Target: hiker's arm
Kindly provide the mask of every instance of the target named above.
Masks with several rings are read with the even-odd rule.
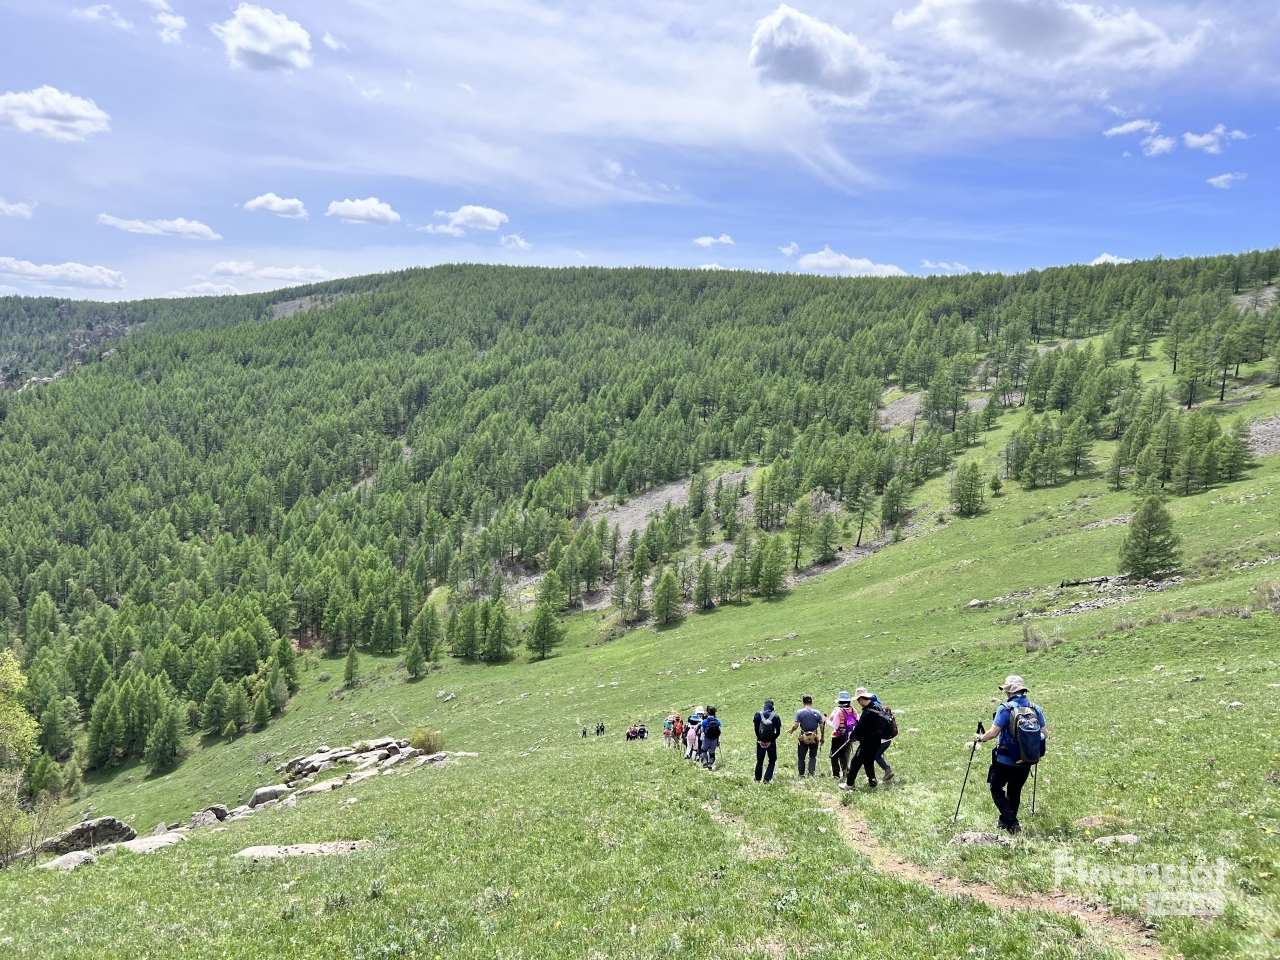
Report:
[[[788,731],[788,734],[794,733],[799,726],[799,721],[795,721],[791,727]]]
[[[975,744],[989,741],[998,737],[1001,733],[1003,728],[995,724],[983,734],[974,734],[973,741]]]

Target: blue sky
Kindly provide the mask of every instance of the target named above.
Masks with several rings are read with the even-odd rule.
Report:
[[[110,299],[258,291],[310,280],[443,262],[698,266],[856,274],[1015,270],[1097,259],[1231,252],[1279,243],[1280,4],[1230,1],[1103,6],[1048,0],[863,0],[857,3],[636,2],[273,0],[266,4],[168,0],[0,2],[0,291]]]

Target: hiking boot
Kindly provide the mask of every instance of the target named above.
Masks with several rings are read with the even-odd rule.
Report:
[[[883,782],[887,783],[894,779],[895,774],[894,771],[891,769],[885,773],[882,778]]]
[[[843,791],[850,791],[854,789],[854,787],[847,783],[839,783],[839,789]]]
[[[876,789],[878,786],[878,781],[873,779],[868,781],[868,789]]]

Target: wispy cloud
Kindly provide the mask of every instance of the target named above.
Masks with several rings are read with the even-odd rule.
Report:
[[[1237,182],[1247,179],[1247,173],[1227,173],[1209,178],[1206,182],[1218,189],[1229,189]]]
[[[33,262],[0,256],[0,276],[33,282],[41,285],[58,287],[73,286],[81,287],[122,288],[125,284],[124,273],[101,266],[91,266],[74,262],[38,265]]]
[[[122,16],[109,4],[96,4],[83,9],[73,8],[72,15],[77,18],[82,20],[100,22],[125,31],[132,30],[133,24]]]
[[[969,272],[969,268],[964,264],[957,262],[934,262],[925,258],[922,263],[924,269],[944,272],[965,273]]]
[[[476,205],[464,205],[451,212],[440,210],[435,211],[435,216],[447,220],[442,224],[429,224],[419,229],[429,233],[445,234],[457,237],[463,236],[465,229],[475,229],[491,231],[496,230],[509,221],[507,214],[492,208]]]
[[[880,277],[905,276],[906,272],[895,265],[875,263],[868,258],[854,258],[835,251],[829,246],[825,246],[823,250],[802,256],[798,261],[798,265],[802,270],[851,276],[876,276]]]
[[[198,221],[181,218],[170,220],[160,220],[121,219],[107,214],[98,214],[97,223],[109,226],[131,233],[144,235],[180,237],[184,239],[213,241],[223,238],[208,226]]]
[[[522,251],[526,251],[532,248],[532,244],[526,240],[518,233],[508,235],[504,235],[499,238],[502,246],[512,249],[517,249]]]
[[[1227,130],[1224,124],[1219,124],[1205,134],[1196,134],[1189,132],[1183,133],[1183,142],[1189,149],[1199,149],[1210,154],[1221,154],[1224,140],[1243,140],[1248,139],[1249,135],[1239,130]]]
[[[0,216],[10,217],[24,219],[31,219],[34,214],[35,204],[20,202],[11,203],[6,201],[4,197],[0,196]]]
[[[733,245],[734,242],[728,234],[722,234],[718,237],[706,236],[695,238],[692,242],[701,247],[708,249],[717,244],[729,245]]]
[[[778,247],[779,252],[788,257],[795,255],[799,250],[799,244],[793,241],[784,246]]]
[[[1141,141],[1144,155],[1152,157],[1170,152],[1176,148],[1176,142],[1172,137],[1157,135],[1161,125],[1157,122],[1147,119],[1137,119],[1113,127],[1103,132],[1105,136],[1109,138],[1143,132],[1148,134]]]
[[[1089,264],[1094,266],[1101,265],[1119,265],[1131,263],[1132,259],[1120,257],[1109,253],[1104,252],[1092,260]]]
[[[330,279],[334,275],[321,266],[307,267],[300,266],[288,267],[278,267],[274,266],[258,267],[253,261],[222,261],[214,265],[212,275],[219,277],[230,277],[260,280],[285,281],[291,283],[307,283]]]

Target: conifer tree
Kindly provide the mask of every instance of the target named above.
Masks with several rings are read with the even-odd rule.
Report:
[[[228,712],[230,701],[229,693],[223,680],[220,676],[210,687],[205,697],[202,714],[202,726],[211,733],[219,733],[225,725],[230,716]]]
[[[665,624],[678,616],[680,605],[680,590],[674,571],[668,568],[662,574],[654,590],[654,606],[653,610],[654,618],[659,622]]]
[[[268,699],[266,687],[260,689],[253,702],[252,713],[252,722],[255,730],[265,729],[271,718],[271,707]]]
[[[358,678],[359,670],[359,658],[354,646],[349,648],[344,667],[344,685],[349,688],[354,687]]]
[[[761,595],[767,598],[777,595],[782,587],[784,576],[784,560],[775,538],[769,537],[758,553],[760,564],[758,583],[758,589]]]
[[[789,514],[787,521],[787,533],[789,538],[794,569],[798,570],[802,550],[809,542],[812,536],[812,523],[813,509],[812,504],[807,497],[803,497],[796,504]]]
[[[1133,515],[1121,545],[1119,571],[1140,578],[1147,578],[1159,572],[1175,569],[1179,561],[1179,539],[1173,531],[1173,521],[1161,498],[1155,495],[1146,497]]]
[[[171,766],[178,756],[181,746],[181,719],[177,707],[171,703],[166,703],[157,720],[152,725],[147,741],[144,753],[144,762],[151,771],[164,770]]]
[[[704,562],[700,569],[694,593],[694,604],[699,609],[708,610],[713,608],[716,582],[716,574],[710,562]]]
[[[281,636],[273,648],[273,655],[287,684],[290,695],[296,693],[299,688],[297,658],[293,645],[288,636]]]
[[[548,603],[538,603],[535,607],[533,619],[529,631],[527,643],[531,653],[541,660],[563,641],[564,632],[555,612]]]
[[[813,541],[816,563],[827,563],[834,559],[836,554],[836,542],[839,535],[839,527],[833,510],[828,510],[822,516],[815,527]]]
[[[421,676],[425,663],[425,657],[417,638],[411,636],[405,654],[405,666],[406,672],[411,679],[416,680]]]
[[[251,705],[244,684],[236,681],[232,686],[228,711],[229,720],[233,723],[237,732],[243,728],[250,719]]]

